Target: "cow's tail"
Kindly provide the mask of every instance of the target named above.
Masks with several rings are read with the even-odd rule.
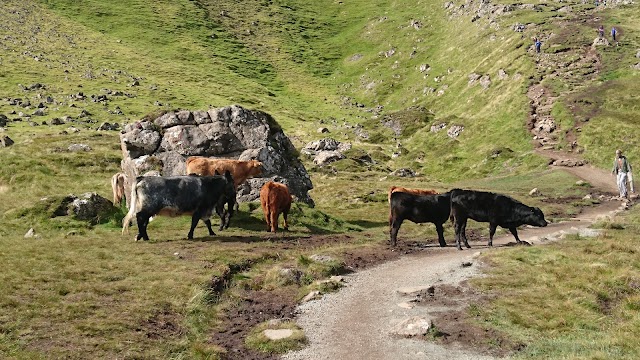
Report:
[[[137,179],[134,179],[131,186],[130,207],[128,212],[126,216],[124,217],[123,221],[122,234],[129,233],[129,228],[131,220],[136,212],[137,194]]]

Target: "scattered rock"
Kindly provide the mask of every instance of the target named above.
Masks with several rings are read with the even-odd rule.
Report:
[[[483,89],[486,90],[490,87],[491,83],[490,77],[489,75],[485,75],[480,78],[479,82]]]
[[[540,196],[541,194],[541,193],[538,188],[534,188],[529,192],[529,196]]]
[[[91,147],[85,144],[72,144],[68,146],[68,151],[73,152],[88,152],[92,150]]]
[[[316,262],[322,263],[326,263],[334,261],[334,258],[330,256],[326,255],[323,255],[315,254],[310,256],[310,259]]]
[[[572,167],[576,167],[585,165],[587,162],[584,160],[563,159],[562,159],[558,159],[558,160],[553,161],[552,165],[557,166]]]
[[[504,69],[499,69],[498,72],[498,79],[503,80],[507,79],[509,76]]]
[[[460,125],[452,125],[447,132],[447,135],[451,138],[455,138],[459,136],[460,134],[464,129],[464,127]]]
[[[0,135],[0,147],[8,147],[14,144],[14,142],[10,137],[6,135],[2,135],[1,137]]]
[[[341,152],[337,151],[319,151],[315,156],[313,161],[315,165],[322,166],[340,160],[345,158],[345,157]]]
[[[525,24],[517,23],[513,26],[513,30],[516,32],[524,32],[525,28],[526,30],[526,26]]]
[[[438,132],[443,129],[446,128],[447,124],[448,123],[440,123],[438,124],[432,125],[430,129],[431,132]]]
[[[100,131],[115,131],[119,130],[120,126],[119,124],[115,123],[112,124],[108,122],[104,122],[99,126],[97,130]]]
[[[425,286],[420,286],[404,287],[397,289],[396,292],[404,296],[413,296],[425,291],[428,293],[434,293],[435,289],[436,288],[432,285],[423,285]]]
[[[319,127],[321,128],[318,128],[317,132],[320,133],[328,133],[330,132],[328,128],[324,127]]]
[[[469,267],[473,265],[472,262],[470,262],[466,261],[468,262],[463,262],[461,265],[461,267]]]
[[[32,228],[30,228],[24,236],[24,238],[33,238],[38,236],[35,234],[35,230]]]
[[[317,291],[312,291],[304,297],[301,301],[303,303],[309,302],[310,301],[315,300],[320,298],[322,294],[321,292],[316,290]]]
[[[426,335],[432,326],[432,320],[424,317],[415,316],[402,321],[392,328],[391,333],[405,337],[413,337]]]
[[[291,337],[294,333],[294,331],[290,329],[267,329],[263,331],[263,333],[268,339],[273,341],[278,340],[285,339]]]
[[[610,44],[606,37],[598,37],[596,38],[595,38],[592,44],[592,47],[601,46],[610,46]]]
[[[401,168],[394,171],[389,174],[390,176],[405,177],[415,177],[416,175],[416,173],[412,170],[408,168]]]

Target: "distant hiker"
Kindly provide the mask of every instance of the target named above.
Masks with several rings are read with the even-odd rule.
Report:
[[[599,37],[602,38],[604,37],[604,27],[605,26],[601,25],[600,26],[597,31],[598,31]]]
[[[540,53],[541,47],[541,41],[537,38],[535,38],[534,45],[535,45],[536,53]]]
[[[622,156],[622,152],[619,148],[616,152],[616,155],[613,166],[612,173],[613,174],[617,175],[617,184],[619,191],[619,195],[621,199],[624,198],[628,199],[629,195],[627,189],[628,174],[631,172],[632,168],[627,159],[623,154]]]
[[[614,27],[612,27],[611,30],[611,34],[613,41],[616,41],[617,29]]]

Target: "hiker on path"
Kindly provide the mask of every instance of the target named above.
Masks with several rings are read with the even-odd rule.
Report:
[[[619,191],[619,195],[621,199],[624,198],[629,199],[629,196],[627,188],[628,174],[631,173],[632,168],[627,159],[623,154],[622,156],[622,152],[619,148],[616,152],[616,155],[613,166],[612,173],[613,174],[617,175],[617,184]]]
[[[541,46],[541,42],[538,38],[534,38],[534,42],[536,53],[540,53]]]
[[[611,34],[613,41],[617,41],[616,38],[617,33],[617,29],[614,27],[612,27],[611,30]]]
[[[605,26],[601,25],[600,26],[597,31],[598,31],[598,34],[600,38],[603,38],[604,36],[604,27]]]

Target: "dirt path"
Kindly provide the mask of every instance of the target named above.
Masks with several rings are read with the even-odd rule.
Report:
[[[494,248],[489,248],[485,242],[471,242],[472,250],[459,251],[453,246],[442,248],[435,246],[420,254],[405,257],[346,277],[346,288],[336,293],[325,295],[322,299],[299,306],[297,322],[304,330],[310,342],[309,346],[303,350],[286,354],[282,359],[447,359],[492,359],[495,357],[470,352],[459,346],[442,346],[428,341],[403,338],[393,334],[394,327],[401,322],[416,316],[430,318],[434,314],[443,310],[441,304],[413,306],[412,302],[420,289],[447,284],[456,286],[461,282],[479,274],[479,268],[474,261],[475,257],[483,252],[506,246],[514,239],[509,235],[502,235],[494,240]],[[621,202],[609,201],[582,214],[574,220],[550,225],[545,228],[527,228],[520,232],[522,239],[532,244],[538,244],[559,239],[565,234],[582,232],[585,236],[594,232],[586,227],[601,217],[610,217],[621,210]],[[463,267],[462,263],[472,263]]]

